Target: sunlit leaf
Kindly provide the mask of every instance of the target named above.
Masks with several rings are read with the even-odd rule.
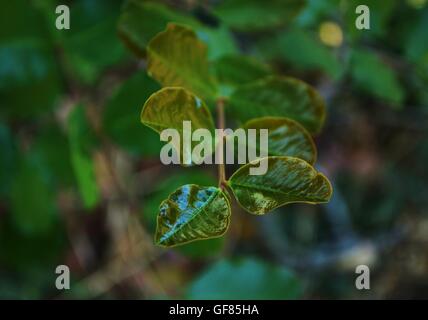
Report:
[[[278,207],[289,203],[300,202],[314,204],[328,202],[332,194],[332,188],[330,183],[326,177],[322,174],[317,172],[312,166],[305,161],[297,158],[289,157],[271,157],[256,160],[238,169],[230,178],[228,182],[237,200],[242,207],[249,212],[260,215],[267,213]],[[250,175],[250,168],[261,166],[260,161],[268,161],[268,168],[266,174],[262,175]]]
[[[185,143],[190,143],[190,137],[184,137],[183,124],[184,121],[191,121],[191,131],[202,128],[207,129],[212,133],[214,130],[214,123],[212,117],[208,108],[203,101],[188,91],[182,88],[172,87],[168,87],[158,91],[152,95],[146,102],[141,113],[141,122],[151,128],[160,133],[163,129],[176,129],[180,134],[180,146],[175,145],[173,140],[172,142],[178,151],[180,151],[180,159],[183,160],[185,156],[182,151]],[[191,152],[194,146],[200,143],[199,141],[191,141],[191,149],[185,152]],[[189,164],[190,157],[186,157],[186,161],[181,161],[182,164]]]
[[[72,164],[81,196],[85,207],[89,209],[93,208],[98,203],[100,196],[98,186],[96,181],[94,165],[91,152],[91,145],[94,141],[91,141],[91,132],[85,114],[84,106],[76,106],[69,116],[68,123],[68,131],[71,159]]]
[[[118,26],[119,34],[124,42],[133,52],[139,56],[144,56],[146,47],[151,38],[155,36],[159,32],[165,29],[165,28],[169,22],[177,22],[192,26],[197,25],[197,21],[178,12],[170,9],[166,6],[160,3],[146,1],[144,0],[130,0],[125,3],[119,19]]]
[[[371,52],[362,50],[353,50],[350,63],[351,65],[351,71],[352,77],[355,82],[357,87],[366,92],[376,97],[392,103],[394,106],[399,107],[404,98],[404,91],[397,78],[395,71],[381,60],[377,55]]]
[[[304,4],[304,2],[299,0],[273,0],[269,1],[249,0],[229,0],[227,1],[222,1],[214,10],[215,14],[227,25],[235,29],[242,31],[262,30],[279,26],[292,20],[297,15]]]
[[[117,144],[132,154],[141,155],[154,156],[158,157],[161,145],[158,135],[148,128],[141,127],[139,120],[141,107],[153,92],[159,89],[159,85],[145,74],[145,72],[140,72],[135,75],[123,83],[107,102],[103,116],[103,125],[106,132]]]
[[[214,79],[210,76],[207,55],[207,49],[205,44],[197,38],[196,34],[190,29],[184,26],[170,23],[166,30],[155,36],[149,43],[147,49],[148,56],[147,63],[147,69],[149,74],[164,86],[180,86],[186,88],[200,97],[212,101],[217,93],[217,87]]]
[[[260,130],[261,129],[268,129],[268,154],[271,156],[288,156],[300,158],[312,164],[316,161],[316,148],[311,136],[299,123],[288,118],[270,117],[265,117],[263,118],[259,118],[248,121],[243,127],[245,130],[252,129]],[[250,136],[248,136],[249,141],[247,145],[251,146],[255,145],[257,150],[260,150],[259,143],[259,139],[251,143]],[[257,131],[257,136],[259,132]]]
[[[212,265],[205,270],[193,281],[188,290],[187,298],[192,299],[208,299],[212,300],[223,299],[291,299],[296,299],[302,296],[303,290],[303,285],[299,278],[292,272],[288,269],[263,262],[253,258],[246,258],[239,261],[221,260]]]
[[[317,133],[321,130],[325,117],[325,105],[323,100],[316,90],[304,82],[290,77],[270,77],[247,84],[237,88],[230,97],[230,104],[227,109],[239,120],[245,122],[254,118],[269,116],[287,117],[300,122],[310,133]]]
[[[202,187],[195,185],[184,185],[171,194],[166,200],[161,203],[157,223],[157,229],[155,237],[156,244],[163,246],[169,247],[186,243],[191,241],[207,239],[221,236],[225,233],[228,227],[230,218],[230,206],[227,198],[221,190],[215,187]]]

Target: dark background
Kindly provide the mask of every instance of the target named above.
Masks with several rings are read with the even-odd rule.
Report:
[[[428,298],[428,138],[428,4],[426,0],[386,1],[261,1],[257,0],[201,1],[125,1],[91,0],[62,1],[48,0],[1,0],[0,6],[0,298],[36,299],[41,298],[119,299],[132,298],[223,298],[253,299],[318,298],[330,299],[347,298]],[[287,206],[262,217],[249,215],[234,205],[229,232],[222,238],[196,242],[174,249],[162,249],[152,244],[158,204],[179,186],[188,183],[216,185],[216,166],[189,168],[162,165],[159,160],[160,141],[157,134],[140,124],[139,113],[149,95],[161,87],[145,73],[145,46],[170,20],[190,24],[208,46],[210,62],[227,55],[245,54],[269,64],[274,73],[294,76],[315,86],[327,101],[328,115],[323,132],[317,136],[318,168],[328,176],[335,189],[330,204],[314,206],[299,204]],[[55,267],[61,264],[69,265],[71,273],[71,291],[55,290]],[[71,9],[71,30],[55,29],[55,6],[66,3]],[[355,7],[366,3],[371,11],[371,30],[355,29]],[[355,289],[355,266],[367,264],[371,272],[371,290]]]

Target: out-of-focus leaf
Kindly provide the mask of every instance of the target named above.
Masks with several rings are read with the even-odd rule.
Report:
[[[47,170],[46,174],[53,183],[57,186],[71,186],[74,182],[74,177],[71,163],[70,150],[68,146],[67,136],[61,131],[59,127],[53,124],[46,124],[44,128],[38,134],[34,141],[34,145],[32,149],[33,154],[37,156]]]
[[[0,178],[1,183],[0,186],[0,196],[5,195],[10,189],[10,184],[11,184],[16,161],[16,153],[14,143],[12,139],[12,135],[9,128],[5,124],[0,123]]]
[[[84,206],[88,209],[93,208],[98,203],[100,196],[95,174],[94,163],[91,155],[93,143],[94,143],[93,136],[86,118],[84,107],[80,105],[74,108],[69,116],[68,123],[68,133],[71,157],[71,159],[80,194],[82,198]]]
[[[0,15],[0,59],[1,63],[0,68],[0,116],[16,118],[28,118],[50,110],[58,97],[61,85],[57,72],[52,46],[40,12],[35,8],[32,2],[18,0],[4,3]]]
[[[320,0],[307,0],[305,6],[296,19],[296,24],[300,27],[306,28],[311,27],[316,27],[320,21],[331,19],[332,15],[333,17],[340,8],[340,0],[318,1]]]
[[[268,264],[253,258],[246,258],[237,261],[221,260],[208,268],[198,277],[193,282],[188,289],[187,298],[192,299],[261,299],[296,299],[301,297],[303,293],[303,285],[299,278],[288,269]]]
[[[204,43],[200,41],[192,30],[186,27],[170,23],[165,30],[154,37],[149,43],[147,48],[148,58],[148,64],[147,69],[149,74],[164,86],[179,86],[184,87],[205,100],[212,101],[215,97],[217,93],[217,87],[214,79],[210,76],[207,55],[207,49]]]
[[[230,55],[237,54],[239,51],[231,33],[225,26],[221,25],[217,27],[208,27],[201,25],[203,26],[196,26],[195,30],[200,40],[206,44],[208,48],[208,60],[214,60],[226,55]]]
[[[218,237],[224,234],[228,228],[230,217],[230,207],[229,202],[225,194],[219,189],[215,187],[203,187],[188,184],[181,187],[174,192],[164,201],[160,205],[155,238],[156,244],[163,246],[169,247],[182,244],[193,241]]]
[[[269,157],[256,160],[238,169],[230,178],[228,183],[232,190],[239,204],[248,212],[260,215],[267,213],[278,207],[295,202],[301,202],[313,204],[328,202],[332,194],[332,188],[330,183],[326,177],[322,174],[317,172],[312,166],[305,161],[297,158],[289,157]],[[268,161],[268,167],[267,172],[263,175],[251,175],[249,171],[251,167],[260,167],[260,161]]]
[[[153,92],[159,89],[159,86],[143,72],[141,72],[132,77],[120,86],[107,103],[105,111],[103,114],[103,122],[104,128],[108,135],[119,145],[124,148],[129,152],[137,155],[158,156],[160,151],[161,144],[158,135],[148,128],[141,127],[139,120],[141,107]]]
[[[390,29],[390,25],[389,25],[392,14],[400,1],[390,0],[379,1],[373,0],[350,0],[343,3],[341,7],[344,15],[344,20],[348,37],[352,39],[357,39],[361,37],[383,37]],[[370,10],[370,32],[362,32],[356,28],[355,24],[356,18],[359,16],[355,13],[355,9],[360,5],[366,5]]]
[[[387,65],[377,56],[375,54],[368,51],[360,50],[353,50],[351,57],[351,73],[357,87],[375,97],[388,101],[395,107],[399,107],[404,98],[404,92],[402,86],[401,86],[393,69]]]
[[[281,58],[288,62],[292,67],[303,70],[319,70],[325,72],[336,80],[342,75],[342,67],[332,52],[324,45],[313,36],[304,30],[296,29],[292,29],[290,30],[284,31],[271,38],[267,38],[261,41],[257,46],[260,52],[267,58]]]
[[[270,117],[265,117],[263,118],[259,118],[248,121],[243,127],[245,130],[252,129],[260,130],[261,129],[268,129],[268,154],[271,156],[287,156],[296,157],[304,160],[311,164],[315,162],[317,153],[316,152],[316,148],[311,136],[300,124],[288,118]],[[255,146],[256,150],[260,150],[259,144],[259,140],[251,142],[249,135],[248,138],[248,146]]]
[[[31,155],[27,154],[22,156],[15,176],[12,184],[10,193],[11,199],[11,208],[13,220],[17,227],[25,234],[42,234],[50,229],[55,218],[56,211],[55,200],[55,195],[42,171]]]
[[[416,24],[414,28],[412,28],[407,37],[405,49],[407,58],[414,62],[419,62],[423,64],[428,68],[428,43],[427,39],[428,21],[428,10],[425,10],[425,13],[420,15],[419,19]]]
[[[140,0],[130,0],[125,3],[119,19],[118,26],[119,33],[124,42],[133,52],[139,56],[144,56],[146,47],[151,38],[163,30],[164,30],[169,22],[174,22],[181,23],[192,26],[198,25],[197,21],[185,15],[171,9],[160,3],[151,2]]]
[[[172,143],[177,151],[180,151],[180,159],[182,164],[191,165],[191,159],[183,154],[192,151],[194,146],[198,145],[200,141],[191,141],[191,149],[181,152],[185,146],[184,142],[183,121],[191,121],[191,132],[201,128],[207,129],[211,132],[214,132],[214,123],[209,110],[203,101],[188,91],[182,88],[167,87],[158,91],[152,95],[146,102],[141,113],[141,122],[159,133],[165,129],[176,129],[180,134],[180,144],[178,147],[172,139]],[[201,159],[192,159],[197,162]]]
[[[299,13],[305,2],[298,0],[273,0],[269,1],[247,0],[229,0],[227,1],[222,1],[218,6],[214,8],[214,13],[227,25],[237,30],[244,31],[255,31],[277,27],[292,20]]]
[[[71,23],[71,29],[63,33],[63,44],[65,48],[65,54],[72,67],[71,71],[77,75],[80,80],[86,83],[92,84],[97,80],[101,73],[105,68],[113,65],[121,61],[125,58],[125,51],[123,46],[118,39],[116,32],[116,23],[119,13],[119,7],[120,3],[116,1],[95,0],[91,1],[78,1],[72,4],[70,9]]]
[[[312,133],[318,133],[321,129],[323,125],[325,117],[325,105],[323,100],[316,90],[304,82],[290,77],[269,77],[238,87],[232,94],[230,100],[230,104],[226,110],[230,111],[238,120],[245,122],[254,118],[269,116],[288,117],[301,123],[306,129]]]
[[[227,95],[236,87],[262,78],[272,74],[271,69],[266,65],[251,57],[238,55],[226,55],[215,61],[214,66],[216,77],[219,81],[221,90],[223,95]]]

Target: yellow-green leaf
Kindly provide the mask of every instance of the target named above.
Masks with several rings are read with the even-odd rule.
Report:
[[[256,160],[238,169],[229,179],[228,183],[240,205],[246,210],[251,213],[259,215],[267,213],[279,207],[289,203],[300,202],[314,204],[328,202],[332,194],[332,188],[330,183],[326,177],[322,174],[317,172],[310,164],[300,159],[292,157],[269,157]],[[260,161],[268,161],[268,169],[265,175],[250,175],[249,168],[260,166]]]
[[[155,241],[157,245],[168,247],[184,244],[192,241],[213,238],[222,236],[226,231],[228,227],[230,219],[230,207],[229,202],[226,196],[219,188],[213,187],[205,187],[189,184],[179,188],[161,203],[157,220],[157,228],[155,237]]]
[[[159,33],[150,41],[147,48],[148,60],[147,70],[149,74],[164,86],[180,86],[189,90],[199,96],[207,100],[213,100],[217,93],[217,87],[215,81],[209,74],[209,67],[207,57],[207,49],[205,44],[197,38],[196,34],[190,29],[184,26],[170,23],[165,31]]]
[[[141,114],[141,122],[151,128],[160,133],[165,129],[176,129],[180,134],[180,146],[174,145],[177,151],[180,150],[180,158],[182,161],[184,156],[181,151],[184,144],[183,129],[183,121],[191,121],[191,132],[202,128],[207,129],[212,133],[214,130],[214,123],[211,114],[206,105],[202,100],[185,89],[177,87],[168,87],[160,90],[151,95],[144,105]],[[187,143],[191,143],[191,147],[190,151],[194,149],[194,146],[200,143],[199,141],[186,141]],[[187,160],[181,164],[191,164]],[[187,136],[187,140],[191,138]]]
[[[287,117],[300,122],[310,133],[318,133],[322,128],[325,118],[325,104],[322,98],[314,88],[302,81],[291,77],[279,77],[273,76],[241,86],[234,91],[230,99],[230,104],[228,109],[238,120],[245,122],[256,117],[272,116]]]
[[[264,117],[262,118],[257,118],[249,121],[242,127],[246,130],[251,129],[261,130],[259,129],[268,129],[268,155],[273,156],[287,156],[296,157],[304,160],[311,164],[315,162],[317,153],[315,145],[312,138],[305,128],[295,121],[287,118],[273,117]],[[249,134],[248,139],[248,146],[255,146],[259,151],[260,149],[259,145],[260,141],[258,140],[251,142],[251,137]]]

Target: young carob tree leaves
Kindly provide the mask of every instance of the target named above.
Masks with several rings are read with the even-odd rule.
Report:
[[[299,202],[313,204],[329,202],[333,189],[327,178],[312,167],[316,159],[316,149],[311,134],[320,133],[325,117],[325,106],[322,98],[311,86],[297,79],[269,74],[269,68],[249,58],[237,56],[223,57],[214,62],[214,68],[210,68],[206,46],[188,26],[170,23],[165,30],[156,35],[146,46],[148,74],[165,87],[151,95],[144,105],[141,114],[141,122],[159,133],[164,129],[171,128],[178,130],[183,141],[182,121],[191,121],[192,130],[203,129],[214,132],[214,123],[210,111],[205,102],[217,104],[217,113],[220,129],[224,129],[224,110],[242,125],[242,129],[268,129],[268,157],[255,160],[242,166],[227,181],[223,164],[219,164],[219,187],[188,184],[180,187],[161,203],[158,215],[155,242],[161,246],[170,247],[194,241],[222,236],[227,230],[231,214],[229,189],[241,207],[250,213],[257,215],[265,214],[283,205]],[[267,161],[267,172],[263,175],[250,175],[250,169],[259,166],[261,161]],[[254,148],[260,149],[259,141],[247,141]],[[178,143],[172,148],[180,149]]]

